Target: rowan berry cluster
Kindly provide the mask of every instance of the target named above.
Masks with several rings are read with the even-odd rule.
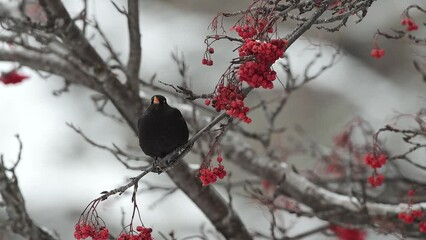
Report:
[[[382,185],[384,181],[385,178],[383,174],[378,174],[376,169],[380,168],[385,165],[387,161],[387,155],[382,153],[378,155],[375,153],[367,153],[364,158],[365,163],[369,166],[374,170],[372,175],[368,177],[368,183],[374,188]]]
[[[105,226],[97,227],[91,224],[82,222],[75,225],[74,238],[78,240],[87,238],[91,237],[92,239],[93,240],[107,240],[109,236],[109,231]]]
[[[202,60],[202,64],[204,65],[211,66],[213,65],[213,61],[209,55],[214,53],[214,48],[210,47],[206,50],[205,56]]]
[[[206,186],[217,181],[217,178],[222,179],[226,176],[227,173],[224,167],[221,163],[223,159],[222,158],[220,155],[217,158],[217,162],[219,163],[218,167],[214,167],[212,171],[210,168],[201,168],[199,171],[200,175],[199,178],[204,186]]]
[[[29,77],[23,74],[19,73],[15,70],[12,70],[11,72],[5,73],[0,76],[0,82],[7,85],[8,84],[16,84],[21,82]]]
[[[254,56],[257,62],[260,62],[269,65],[273,64],[278,58],[283,57],[283,55],[287,45],[287,41],[280,39],[274,39],[269,42],[261,42],[257,40],[250,39],[246,39],[243,45],[238,49],[240,57],[249,56]]]
[[[419,231],[422,233],[426,233],[426,221],[423,221],[419,223]]]
[[[242,120],[249,124],[252,120],[247,115],[249,108],[245,106],[244,101],[245,96],[242,93],[242,85],[238,81],[247,83],[250,87],[257,88],[271,89],[274,87],[273,82],[277,77],[277,73],[271,67],[274,62],[283,56],[288,44],[287,40],[277,39],[273,39],[269,34],[274,32],[275,19],[261,11],[256,11],[251,14],[248,14],[238,21],[238,23],[230,30],[236,32],[241,39],[237,40],[242,42],[238,49],[239,54],[239,58],[234,61],[222,77],[219,84],[215,90],[213,98],[205,100],[206,106],[213,102],[213,107],[218,111],[225,110],[228,115]],[[217,35],[208,37],[205,42],[207,46],[202,63],[205,65],[212,65],[211,59],[210,55],[214,53],[214,49],[210,45],[216,41],[222,39],[229,39],[234,41],[235,39],[225,35],[221,36]],[[215,31],[217,28],[217,17],[212,24]]]
[[[412,207],[413,202],[414,204],[414,196],[416,192],[414,189],[410,189],[409,191],[408,189],[408,206],[407,210],[398,213],[398,219],[399,219],[405,224],[412,224],[416,221],[420,221],[418,225],[419,231],[423,233],[426,233],[426,221],[422,221],[423,215],[423,210],[421,209],[417,209],[413,210]]]
[[[249,110],[249,108],[244,105],[243,96],[239,87],[231,84],[224,86],[223,84],[219,84],[218,88],[213,98],[212,105],[218,112],[226,109],[226,113],[231,116],[236,118],[240,118],[242,120],[247,123],[251,123],[252,120],[246,115]],[[206,104],[209,105],[211,101],[206,101]]]
[[[254,37],[258,33],[255,27],[247,25],[242,25],[244,26],[236,26],[234,29],[238,34],[241,38],[245,39]]]
[[[117,240],[153,240],[153,237],[151,236],[152,230],[151,228],[147,228],[142,226],[138,226],[137,225],[136,230],[137,231],[136,236],[133,230],[131,233],[124,233],[120,234]]]
[[[376,48],[375,48],[371,50],[370,55],[372,57],[379,59],[383,57],[385,53],[384,49]]]
[[[209,59],[204,59],[206,58],[202,59],[202,63],[203,65],[212,66],[213,64],[213,60]]]
[[[239,49],[239,55],[241,58],[249,56],[253,56],[255,59],[254,61],[250,61],[244,62],[239,66],[238,75],[240,81],[245,81],[252,87],[256,88],[261,87],[271,89],[273,88],[273,82],[276,78],[276,72],[272,70],[271,66],[278,58],[283,57],[287,45],[287,41],[279,39],[274,39],[269,42],[261,42],[257,40],[250,39],[246,39],[243,45]]]
[[[365,155],[365,163],[371,167],[372,168],[377,169],[375,168],[380,168],[384,165],[386,164],[387,160],[387,156],[384,154],[383,153],[378,156],[372,153],[369,153]]]
[[[366,236],[366,232],[365,231],[361,229],[357,229],[347,228],[335,225],[331,225],[330,228],[331,231],[335,233],[339,240],[364,240]]]
[[[418,30],[418,26],[414,21],[412,18],[408,17],[401,19],[401,23],[402,25],[407,27],[407,29],[406,30],[410,32],[411,31],[413,31]]]
[[[401,212],[398,214],[398,218],[406,224],[410,224],[414,222],[415,219],[419,219],[423,216],[423,212],[420,210],[411,210],[411,209],[405,212]]]
[[[383,174],[372,173],[374,174],[368,177],[368,182],[370,185],[370,186],[374,188],[382,185],[384,181],[385,178]]]
[[[247,17],[244,24],[238,25],[232,28],[231,29],[231,30],[235,30],[240,37],[244,39],[248,39],[254,37],[260,33],[262,33],[265,28],[267,24],[267,21],[263,19],[257,20],[257,21],[252,19],[251,17]],[[268,28],[267,32],[272,34],[273,30],[272,28]]]

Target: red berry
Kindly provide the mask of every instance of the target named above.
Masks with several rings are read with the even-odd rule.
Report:
[[[378,59],[382,58],[384,56],[385,52],[383,49],[375,48],[376,49],[372,49],[370,53],[370,56]]]
[[[411,214],[413,217],[418,219],[422,217],[423,213],[422,210],[413,210],[412,209]]]
[[[208,106],[210,105],[211,101],[210,99],[206,99],[205,101],[205,105]]]
[[[279,58],[283,56],[287,45],[287,41],[279,39],[274,39],[269,42],[262,42],[251,39],[247,39],[244,43],[239,49],[239,57],[254,56],[256,61],[250,61],[242,63],[240,66],[238,73],[239,80],[247,82],[250,86],[255,88],[262,87],[266,89],[272,89],[273,87],[272,81],[276,80],[276,72],[272,70],[270,66]]]
[[[423,221],[419,223],[419,231],[422,233],[426,233],[426,221]]]
[[[413,25],[409,25],[407,28],[407,31],[413,31],[418,30],[418,25],[414,24]]]
[[[405,26],[407,26],[407,31],[413,31],[418,30],[418,26],[414,21],[412,18],[408,17],[401,19],[401,24]]]
[[[214,53],[214,48],[209,48],[208,51],[211,55],[212,54]]]
[[[202,60],[202,64],[205,65],[207,65],[208,61],[207,59],[203,58]]]
[[[213,59],[212,61],[211,59],[207,61],[207,66],[212,66],[213,64]]]
[[[382,166],[386,164],[387,160],[387,156],[384,154],[383,153],[378,156],[378,157],[373,153],[369,153],[367,154],[366,154],[364,159],[366,164],[370,166],[375,169],[377,168],[381,168]]]
[[[413,215],[411,213],[401,212],[398,214],[398,218],[404,222],[405,224],[409,224],[413,223],[415,219]]]
[[[365,238],[366,233],[364,230],[360,229],[356,229],[346,228],[335,225],[331,225],[330,228],[330,230],[334,232],[337,235],[338,239],[345,240],[364,240]]]
[[[15,84],[19,83],[28,78],[30,78],[27,76],[17,72],[16,70],[12,70],[11,72],[5,73],[0,76],[0,82],[2,82],[7,85],[8,84]]]
[[[381,186],[383,184],[384,180],[384,175],[380,174],[376,175],[373,175],[369,177],[368,178],[368,183],[374,188],[378,186]]]
[[[232,117],[237,118],[244,119],[249,109],[244,106],[244,100],[243,102],[244,97],[241,92],[240,86],[235,86],[231,84],[227,86],[220,84],[217,89],[212,101],[213,105],[212,106],[215,110],[219,112],[223,110]]]

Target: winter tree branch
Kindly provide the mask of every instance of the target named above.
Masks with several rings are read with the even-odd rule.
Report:
[[[23,146],[18,134],[16,135],[19,145],[18,156],[12,168],[7,168],[5,165],[4,156],[0,154],[0,181],[1,183],[0,192],[2,199],[2,207],[5,207],[8,218],[6,222],[1,224],[1,228],[11,231],[25,238],[32,240],[55,240],[60,239],[44,228],[37,225],[31,218],[28,213],[25,205],[25,201],[18,184],[18,180],[16,175],[15,170],[21,160],[22,147]]]

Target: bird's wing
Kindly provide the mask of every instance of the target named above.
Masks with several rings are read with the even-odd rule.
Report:
[[[173,113],[176,118],[178,120],[176,124],[178,125],[178,129],[180,129],[180,133],[182,134],[182,138],[181,140],[182,142],[180,144],[183,142],[183,143],[187,141],[189,136],[188,129],[188,127],[186,121],[183,116],[179,110],[174,108],[173,111],[174,109]]]
[[[183,116],[179,110],[175,108],[173,108],[173,113],[177,120],[178,118],[180,121],[185,123],[186,126],[186,122]]]

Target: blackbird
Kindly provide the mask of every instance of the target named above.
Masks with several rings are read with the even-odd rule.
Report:
[[[189,134],[187,124],[179,110],[168,105],[165,97],[160,95],[154,95],[151,99],[151,104],[139,118],[138,122],[139,142],[142,151],[147,155],[156,159],[158,158],[162,158],[178,147],[184,145],[188,140]]]

